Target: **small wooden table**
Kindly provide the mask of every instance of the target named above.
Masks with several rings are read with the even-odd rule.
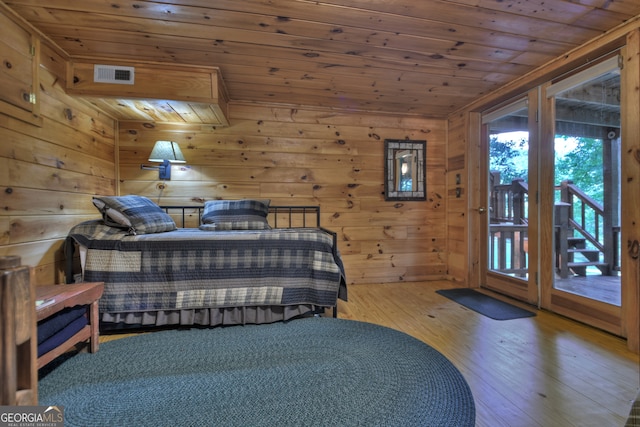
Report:
[[[45,300],[44,304],[36,308],[37,321],[40,321],[58,313],[65,308],[77,306],[87,306],[89,324],[62,344],[38,358],[37,365],[38,369],[44,366],[77,344],[89,340],[89,350],[93,353],[98,351],[99,341],[99,318],[98,301],[102,295],[104,284],[100,282],[89,283],[36,286],[36,300]]]

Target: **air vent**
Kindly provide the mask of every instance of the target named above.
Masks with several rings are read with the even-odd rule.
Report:
[[[121,66],[101,65],[96,64],[94,67],[94,82],[103,83],[127,84],[132,85],[134,84],[134,77],[135,71],[134,67]]]

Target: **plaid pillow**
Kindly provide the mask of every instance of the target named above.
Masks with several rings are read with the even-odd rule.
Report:
[[[100,212],[106,225],[126,229],[129,234],[147,234],[171,231],[177,228],[175,223],[172,218],[157,205],[149,199],[145,197],[132,195],[126,196],[105,196],[93,197],[93,203]]]
[[[223,200],[209,201],[205,203],[202,219],[203,224],[214,224],[216,230],[258,230],[271,228],[266,219],[269,209],[270,200],[255,200],[248,199],[244,200]]]

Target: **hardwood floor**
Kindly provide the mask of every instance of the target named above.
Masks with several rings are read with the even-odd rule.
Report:
[[[476,426],[481,427],[527,427],[531,426],[558,427],[582,426],[605,427],[623,426],[640,385],[639,356],[628,351],[624,339],[545,311],[537,311],[536,317],[504,321],[497,321],[478,314],[435,293],[439,289],[458,287],[453,282],[439,281],[406,283],[354,285],[349,287],[349,302],[339,301],[339,317],[379,324],[402,331],[419,339],[441,352],[460,370],[471,387],[476,405]],[[101,337],[102,342],[133,334],[118,334]],[[497,296],[516,305],[535,311],[533,307]]]
[[[339,317],[375,323],[403,331],[432,346],[446,356],[463,373],[475,397],[477,426],[495,427],[500,426],[592,426],[596,427],[623,426],[640,385],[639,356],[628,351],[624,339],[545,311],[537,311],[536,317],[504,321],[497,321],[478,314],[435,293],[439,289],[457,287],[453,283],[441,281],[368,285],[352,285],[349,289],[349,301],[339,303]],[[532,307],[506,299],[513,304],[535,311]]]

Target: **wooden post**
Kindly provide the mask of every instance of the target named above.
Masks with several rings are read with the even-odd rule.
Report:
[[[14,256],[0,257],[0,365],[0,405],[10,406],[19,405],[37,405],[37,370],[36,366],[37,350],[37,337],[35,315],[35,291],[30,279],[30,269],[26,266],[20,266],[20,257]]]
[[[604,261],[607,265],[607,271],[602,273],[605,275],[618,275],[615,271],[615,255],[617,251],[615,244],[614,227],[619,225],[619,212],[618,208],[619,192],[618,178],[619,168],[618,162],[619,148],[618,133],[612,129],[608,129],[607,135],[603,135],[603,179],[604,177],[603,208],[604,212],[603,219],[603,231]]]
[[[523,220],[525,216],[525,211],[524,192],[522,184],[525,180],[521,178],[518,178],[512,181],[511,190],[512,195],[513,199],[513,213],[512,211],[514,225],[519,225],[524,223]]]
[[[500,172],[491,171],[489,176],[490,178],[490,186],[489,191],[491,203],[489,209],[490,223],[500,222],[496,219],[501,217],[504,210],[504,205],[503,200],[501,196],[495,189],[495,187],[500,185]]]
[[[555,244],[556,250],[556,269],[557,267],[561,278],[567,278],[569,275],[568,262],[569,262],[568,255],[568,237],[569,211],[570,205],[567,203],[560,202],[555,204],[555,220],[556,234],[555,232],[556,240]]]

